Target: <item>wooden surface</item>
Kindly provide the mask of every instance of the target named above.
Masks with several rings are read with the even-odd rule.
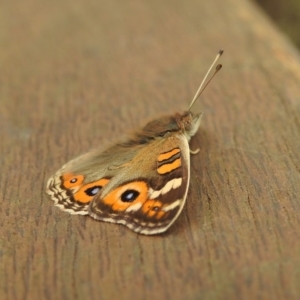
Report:
[[[1,217],[0,222],[0,299],[292,299],[300,299],[300,183],[300,138],[300,62],[298,53],[259,9],[247,0],[212,1],[95,1],[43,1],[3,1],[0,12],[0,168]],[[111,141],[157,115],[182,110],[187,107],[212,59],[221,46],[225,51],[222,61],[224,67],[195,106],[195,110],[204,112],[202,128],[191,143],[192,150],[200,146],[201,152],[191,159],[191,183],[186,206],[173,227],[164,235],[147,237],[133,233],[125,227],[96,221],[89,217],[68,215],[56,208],[45,193],[45,181],[66,161],[83,152]]]

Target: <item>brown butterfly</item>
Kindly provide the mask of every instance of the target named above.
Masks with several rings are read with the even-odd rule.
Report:
[[[224,51],[220,50],[215,60],[209,69],[187,111],[181,114],[161,117],[150,122],[125,140],[114,145],[103,151],[95,150],[70,161],[49,179],[47,185],[47,192],[58,207],[64,211],[74,214],[89,215],[98,220],[125,225],[134,231],[143,234],[149,235],[161,233],[167,230],[177,218],[182,210],[187,196],[190,178],[190,154],[196,154],[199,150],[193,151],[189,148],[189,142],[191,138],[197,131],[200,125],[202,113],[195,114],[190,111],[191,107],[213,77],[222,66],[218,65],[214,74],[202,89],[206,79],[212,68]]]

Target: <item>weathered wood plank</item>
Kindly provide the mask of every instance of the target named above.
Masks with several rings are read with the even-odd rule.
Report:
[[[174,299],[298,299],[300,293],[299,172],[300,86],[299,54],[255,6],[247,1],[145,1],[31,1],[5,1],[0,12],[0,148],[1,154],[0,193],[2,199],[0,225],[0,287],[1,299]],[[69,159],[93,147],[105,144],[157,115],[182,110],[187,106],[215,53],[222,46],[226,51],[222,60],[224,68],[206,91],[195,109],[204,112],[202,129],[192,142],[192,149],[201,147],[201,152],[192,158],[192,179],[187,204],[182,214],[167,234],[151,237],[137,235],[124,227],[100,222],[81,216],[71,216],[54,207],[44,191],[47,178]]]

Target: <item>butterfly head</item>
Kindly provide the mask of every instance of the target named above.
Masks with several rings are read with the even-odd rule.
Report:
[[[202,113],[199,113],[195,114],[189,111],[182,113],[182,115],[177,115],[176,121],[180,129],[186,137],[188,141],[189,141],[191,137],[195,135],[195,134],[198,130],[200,126],[201,121]]]

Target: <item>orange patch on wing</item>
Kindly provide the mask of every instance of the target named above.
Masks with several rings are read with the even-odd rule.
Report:
[[[150,217],[154,217],[154,215],[156,219],[158,219],[162,218],[165,214],[165,212],[161,210],[161,209],[163,205],[159,200],[149,200],[145,202],[142,208],[143,212],[148,216]]]
[[[103,202],[107,205],[111,206],[112,209],[116,211],[124,211],[130,206],[134,205],[138,203],[143,203],[147,200],[148,196],[148,187],[146,183],[142,181],[138,181],[136,182],[132,182],[124,185],[117,188],[111,192],[106,196],[103,198]],[[131,190],[135,191],[139,193],[137,197],[132,201],[128,202],[120,200],[122,196],[126,191],[130,191]]]
[[[180,152],[180,149],[178,148],[176,148],[168,152],[160,154],[157,159],[158,162],[161,162],[170,158]]]
[[[164,215],[165,217],[166,212],[165,212],[161,210],[162,211],[158,211],[156,217],[155,215],[156,219],[161,219]]]
[[[162,210],[163,206],[162,202],[158,200],[148,199],[148,187],[146,183],[142,181],[138,181],[136,182],[132,182],[119,187],[112,191],[106,196],[102,199],[103,203],[111,207],[113,211],[120,212],[125,211],[126,209],[130,210],[130,206],[137,205],[137,210],[141,209],[141,210],[145,216],[152,218],[160,219],[167,214]],[[126,192],[132,193],[136,192],[136,198],[131,201],[127,202],[124,196]],[[135,211],[135,209],[132,210]]]
[[[75,200],[83,203],[87,203],[91,201],[96,194],[90,194],[90,196],[87,192],[90,188],[92,191],[93,187],[95,188],[99,188],[99,192],[109,181],[109,179],[104,178],[97,181],[84,185],[74,194],[74,198]]]
[[[84,179],[84,176],[82,175],[75,175],[72,173],[67,173],[62,176],[63,184],[63,186],[67,189],[68,189],[80,186],[82,183]]]
[[[157,170],[158,174],[165,174],[170,172],[180,167],[181,165],[181,158],[179,158],[177,159],[171,163],[167,163],[157,168]]]
[[[153,208],[156,203],[158,204],[156,205],[161,207],[161,202],[156,200],[149,200],[145,202],[142,208],[142,209],[145,214],[149,214],[147,213]]]

